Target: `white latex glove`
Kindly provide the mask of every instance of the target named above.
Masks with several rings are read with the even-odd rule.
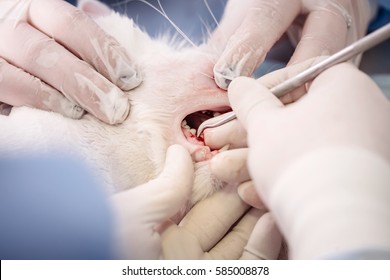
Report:
[[[182,147],[178,145],[173,145],[168,148],[164,169],[157,178],[135,188],[124,191],[113,195],[112,202],[116,219],[118,250],[124,258],[135,259],[156,259],[160,257],[161,253],[161,239],[158,230],[161,224],[177,213],[189,198],[193,181],[193,165],[192,160],[188,152]]]
[[[241,149],[236,149],[223,152],[216,155],[210,160],[210,170],[218,179],[238,186],[237,190],[240,198],[248,204],[262,212],[267,212],[266,208],[256,192],[254,188],[253,182],[250,178],[247,167],[247,160],[248,148],[243,148]],[[245,248],[243,258],[250,259],[254,258],[263,259],[275,259],[279,257],[285,258],[286,256],[285,252],[281,252],[282,242],[282,237],[270,213],[265,213],[258,221]]]
[[[105,122],[111,124],[120,123],[127,117],[130,107],[127,96],[121,91],[131,89],[139,85],[141,81],[131,60],[125,52],[113,38],[107,35],[86,15],[65,1],[57,0],[1,0],[0,5],[0,36],[2,40],[0,47],[0,102],[14,106],[20,106],[24,105],[57,112],[72,118],[79,118],[83,113],[83,108]],[[0,105],[0,109],[5,113],[9,110],[9,106]]]
[[[217,154],[210,162],[210,167],[214,175],[221,180],[227,182],[234,182],[239,183],[238,189],[238,193],[242,200],[253,207],[260,209],[266,208],[258,193],[256,193],[253,182],[248,175],[241,176],[240,174],[249,174],[246,163],[247,159],[247,133],[241,122],[236,119],[221,126],[213,128],[209,128],[204,131],[204,138],[207,145],[213,149],[218,150],[227,145],[233,150]],[[317,63],[325,57],[319,57],[304,61],[270,73],[258,79],[258,82],[270,89],[271,88],[294,76],[313,64]],[[308,88],[310,85],[310,81],[306,86]],[[302,89],[297,89],[297,91],[302,91]],[[283,96],[280,100],[283,102]]]
[[[390,121],[390,104],[375,84],[364,74],[348,64],[342,64],[327,70],[314,80],[307,95],[293,104],[285,106],[261,84],[249,78],[239,78],[233,81],[229,88],[229,98],[238,118],[248,132],[249,155],[248,162],[251,177],[255,183],[256,189],[271,212],[288,243],[292,258],[311,258],[330,257],[337,253],[369,248],[390,250],[390,168],[390,132],[388,128]]]
[[[297,46],[289,64],[305,61],[310,58],[332,54],[364,35],[369,21],[373,12],[367,0],[331,0],[327,1],[315,0],[270,1],[265,0],[230,0],[226,6],[225,13],[218,27],[211,38],[211,44],[223,50],[214,68],[215,81],[221,88],[226,89],[230,81],[239,76],[250,76],[264,60],[268,52],[279,38],[287,31],[294,37],[294,42]],[[295,101],[299,96],[291,96]]]
[[[210,162],[210,167],[214,175],[221,180],[227,182],[234,182],[239,183],[238,189],[238,193],[243,201],[255,208],[261,209],[265,208],[264,204],[254,189],[254,185],[248,174],[246,160],[247,162],[247,133],[241,122],[236,119],[221,126],[206,129],[204,132],[205,143],[213,149],[218,150],[227,145],[233,150],[221,153],[216,155]],[[258,79],[258,82],[270,89],[271,88],[294,76],[313,64],[317,63],[325,57],[319,57],[304,61],[270,73]],[[306,86],[309,87],[310,81]],[[298,92],[303,89],[297,89]],[[283,96],[280,100],[283,102]]]
[[[275,236],[274,232],[276,227],[273,222],[265,211],[251,208],[248,212],[249,207],[238,197],[235,186],[232,185],[216,193],[212,196],[198,203],[184,218],[179,225],[171,223],[167,223],[164,228],[162,236],[163,243],[163,253],[162,258],[169,259],[274,259],[279,255],[281,237],[279,233]],[[258,233],[256,239],[248,239],[253,231]]]
[[[138,259],[156,259],[160,258],[171,259],[237,259],[241,257],[246,258],[275,258],[275,253],[268,250],[269,242],[275,239],[273,232],[273,227],[268,225],[273,222],[266,216],[262,217],[264,211],[252,209],[248,211],[249,206],[241,201],[232,185],[197,204],[183,219],[178,226],[169,219],[180,211],[189,198],[193,181],[193,164],[190,156],[184,148],[178,145],[173,145],[168,149],[166,161],[164,170],[156,179],[135,188],[117,194],[112,197],[112,202],[116,219],[117,247],[123,258]],[[257,221],[261,217],[262,222],[255,226],[260,235],[251,244],[251,249],[244,252],[244,248]],[[278,252],[276,247],[276,257]]]

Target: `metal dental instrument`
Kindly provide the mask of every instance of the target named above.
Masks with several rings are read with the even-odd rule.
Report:
[[[323,71],[339,63],[344,62],[390,38],[390,23],[384,26],[341,50],[313,66],[307,69],[295,76],[270,89],[273,94],[278,97],[281,97],[292,90],[298,88],[308,81],[313,79]],[[199,127],[196,134],[198,138],[205,129],[220,126],[236,118],[235,112],[229,112],[204,121]]]

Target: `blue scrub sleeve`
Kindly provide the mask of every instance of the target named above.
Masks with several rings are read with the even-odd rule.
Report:
[[[18,158],[0,155],[0,259],[113,259],[112,242],[113,238],[112,229],[112,219],[108,202],[105,195],[100,187],[94,180],[87,168],[75,160],[65,157],[39,157],[31,156]]]

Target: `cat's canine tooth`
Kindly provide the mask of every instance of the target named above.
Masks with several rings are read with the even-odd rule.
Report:
[[[219,152],[221,152],[229,150],[230,146],[230,144],[227,144],[224,146],[220,149],[219,148]]]
[[[192,135],[196,135],[196,129],[192,128],[191,130],[190,128],[190,132]]]
[[[181,124],[182,127],[185,127],[187,125],[187,121],[185,120],[183,120]]]
[[[218,112],[214,112],[213,115],[213,117],[216,117],[221,115],[222,114]]]

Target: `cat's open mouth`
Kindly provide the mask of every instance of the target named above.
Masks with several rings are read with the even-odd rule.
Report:
[[[205,144],[202,133],[199,137],[196,136],[197,130],[201,124],[206,120],[220,115],[225,112],[230,111],[230,108],[223,107],[225,108],[219,108],[215,110],[204,110],[195,112],[188,115],[182,120],[181,125],[181,129],[186,139],[191,146],[193,158],[196,162],[210,159],[214,155],[219,152],[217,150],[212,150]]]
[[[221,115],[221,112],[205,110],[201,111],[199,111],[189,115],[182,121],[181,126],[184,129],[183,132],[186,136],[188,135],[196,137],[196,134],[199,127],[203,122],[213,117],[217,117],[217,116]],[[198,142],[199,141],[203,141],[202,135],[201,137],[197,137]]]

